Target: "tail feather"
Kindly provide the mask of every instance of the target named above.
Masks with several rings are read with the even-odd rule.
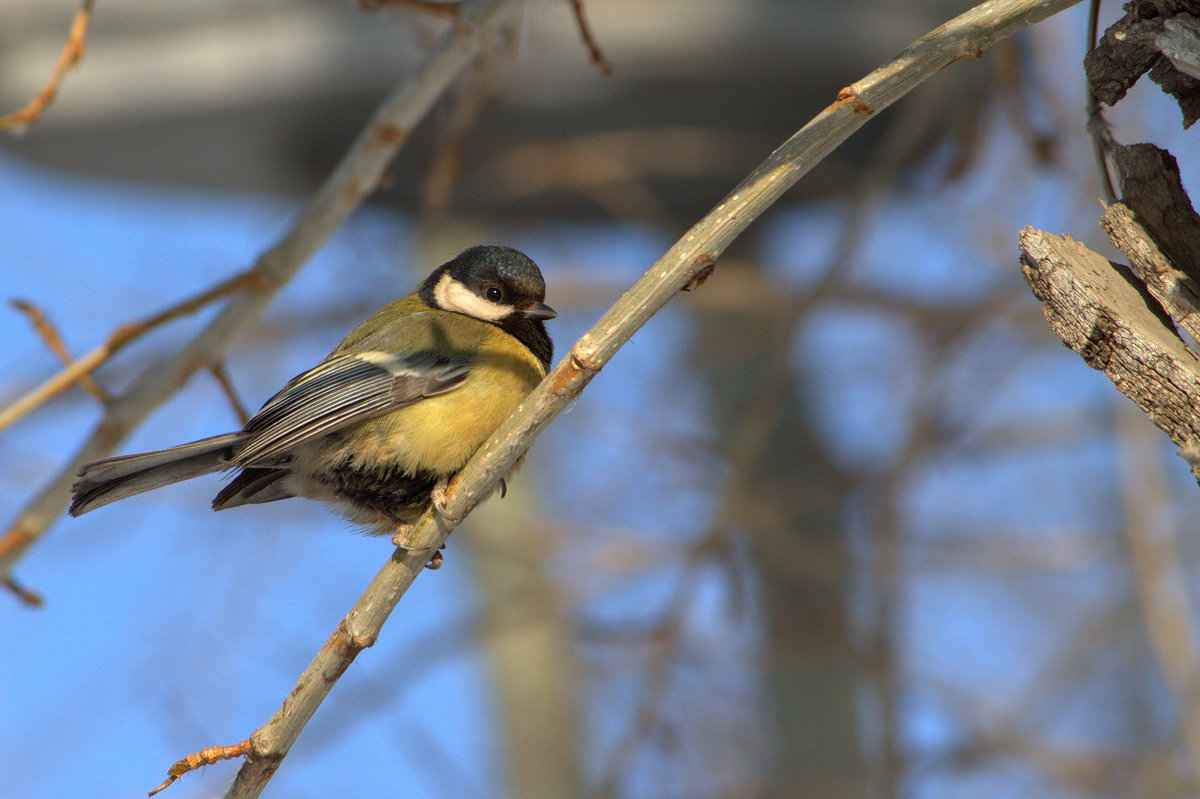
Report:
[[[246,433],[237,432],[213,437],[163,450],[112,458],[87,465],[81,471],[73,489],[74,497],[68,512],[74,517],[121,499],[194,477],[228,468],[236,446],[243,443],[249,437]]]
[[[250,504],[259,504],[294,497],[292,493],[278,481],[292,473],[287,468],[270,468],[248,467],[241,472],[217,494],[212,503],[213,510],[218,510]]]

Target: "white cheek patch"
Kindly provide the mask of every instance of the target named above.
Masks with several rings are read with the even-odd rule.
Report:
[[[460,313],[486,321],[497,322],[515,311],[513,306],[496,304],[478,296],[448,274],[443,274],[434,288],[433,295],[438,306],[443,309]]]

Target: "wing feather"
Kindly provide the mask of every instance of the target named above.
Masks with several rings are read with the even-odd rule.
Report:
[[[242,467],[267,465],[300,443],[329,433],[358,421],[387,413],[418,401],[456,388],[467,375],[466,361],[437,358],[427,354],[405,356],[375,351],[334,356],[292,380],[247,423],[244,431],[252,436],[237,454],[234,465]]]

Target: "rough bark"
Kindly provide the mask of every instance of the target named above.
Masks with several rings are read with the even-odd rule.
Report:
[[[1090,86],[1097,99],[1110,106],[1116,103],[1141,76],[1149,72],[1151,79],[1178,101],[1186,128],[1200,118],[1200,83],[1195,76],[1200,67],[1200,4],[1194,0],[1136,0],[1125,5],[1126,14],[1107,30],[1099,42],[1087,55],[1084,62]]]
[[[1074,240],[1026,227],[1020,235],[1022,270],[1040,302],[1052,330],[1090,366],[1100,370],[1181,448],[1200,443],[1200,420],[1195,409],[1200,398],[1200,360],[1171,327],[1159,305],[1124,267],[1113,263]]]
[[[1102,371],[1176,443],[1200,479],[1200,459],[1195,456],[1200,420],[1200,358],[1176,330],[1177,322],[1194,341],[1200,341],[1200,220],[1182,186],[1178,166],[1169,153],[1146,143],[1114,149],[1113,160],[1118,169],[1123,198],[1107,207],[1101,223],[1115,245],[1130,259],[1130,267],[1114,264],[1069,237],[1060,237],[1027,227],[1020,235],[1022,269],[1054,332],[1089,365]]]

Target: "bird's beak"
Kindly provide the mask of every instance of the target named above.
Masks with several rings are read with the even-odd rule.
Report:
[[[545,304],[540,302],[523,311],[526,317],[535,320],[547,320],[556,318],[557,314],[552,308]]]

